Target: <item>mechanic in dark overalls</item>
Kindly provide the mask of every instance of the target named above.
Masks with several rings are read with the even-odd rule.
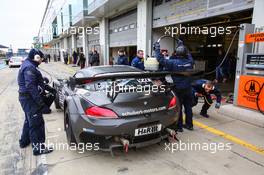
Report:
[[[216,97],[216,101],[215,108],[218,109],[220,108],[221,102],[221,94],[220,90],[216,87],[215,86],[212,81],[207,80],[203,79],[199,79],[201,80],[197,80],[192,83],[193,93],[193,106],[196,106],[198,103],[198,97],[203,97],[204,99],[204,105],[203,105],[201,110],[200,115],[206,118],[209,118],[209,116],[207,113],[208,110],[213,103],[211,96],[211,94],[214,94]]]
[[[48,148],[44,145],[45,141],[45,130],[44,121],[41,110],[46,106],[39,92],[38,87],[44,87],[42,74],[40,72],[37,68],[41,63],[43,59],[43,53],[36,49],[31,49],[29,53],[28,57],[23,63],[19,71],[18,77],[19,93],[19,100],[25,114],[25,119],[22,133],[21,138],[19,141],[20,147],[23,148],[27,147],[31,142],[33,150],[33,154],[36,155],[44,154],[52,152],[52,149]]]
[[[173,83],[176,87],[174,89],[180,102],[181,110],[180,109],[179,119],[177,127],[177,131],[182,132],[183,132],[182,126],[183,127],[189,130],[193,130],[193,123],[192,119],[193,115],[192,110],[192,95],[191,82],[191,78],[187,77],[180,77],[172,76]],[[173,59],[165,59],[163,55],[161,54],[160,50],[160,46],[159,42],[155,42],[154,45],[155,55],[158,61],[166,70],[174,72],[179,72],[188,70],[193,69],[193,60],[192,55],[188,53],[187,49],[183,44],[182,42],[179,43],[177,48],[176,49],[176,54]],[[184,106],[186,118],[185,123],[183,126],[183,121],[182,106]]]
[[[133,59],[131,63],[131,66],[135,67],[139,69],[143,70],[145,69],[144,64],[144,54],[143,50],[138,50],[137,52],[137,56],[134,58]]]
[[[117,63],[119,65],[129,65],[128,57],[125,55],[125,51],[122,49],[121,48],[118,52],[118,56]]]

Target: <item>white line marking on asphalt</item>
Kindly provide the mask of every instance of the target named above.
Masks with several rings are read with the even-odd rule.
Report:
[[[43,154],[40,156],[41,162],[43,165],[47,165],[46,155]]]
[[[60,136],[58,135],[55,135],[51,136],[47,136],[46,139],[55,138]]]
[[[36,159],[37,165],[36,167],[40,167],[42,165],[47,165],[46,155],[44,154],[43,154],[39,156],[38,155]],[[48,175],[48,170],[44,172],[43,175]]]

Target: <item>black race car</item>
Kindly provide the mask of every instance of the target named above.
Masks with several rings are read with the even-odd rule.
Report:
[[[172,90],[167,86],[163,85],[159,79],[164,77],[165,73],[152,73],[144,72],[131,66],[98,66],[84,69],[77,71],[74,76],[66,80],[60,79],[52,84],[57,91],[55,102],[55,107],[64,109],[64,124],[67,138],[70,143],[90,143],[97,144],[101,150],[106,150],[111,151],[116,147],[124,147],[126,150],[131,147],[141,147],[157,143],[169,136],[175,136],[175,131],[178,118],[178,114],[179,106],[177,102],[177,98]]]

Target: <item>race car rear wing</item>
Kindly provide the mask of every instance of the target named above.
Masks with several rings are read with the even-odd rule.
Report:
[[[165,71],[161,72],[138,72],[120,73],[110,73],[98,74],[92,77],[86,77],[82,78],[70,77],[70,84],[71,86],[80,85],[92,82],[101,80],[105,80],[109,79],[113,81],[117,79],[136,78],[144,78],[157,79],[166,77],[168,75],[180,77],[195,77],[203,75],[203,72],[199,71],[200,72],[194,71],[176,72],[172,72]]]
[[[199,76],[203,74],[203,72],[185,71],[187,72],[142,72],[116,73],[110,73],[98,74],[92,77],[78,78],[74,77],[70,77],[69,86],[70,86],[72,90],[77,86],[75,85],[80,85],[90,83],[95,81],[104,80],[111,80],[113,81],[112,86],[113,86],[112,89],[116,88],[115,87],[115,80],[120,79],[135,78],[142,79],[147,78],[155,80],[155,79],[158,80],[163,79],[168,75],[180,77],[194,77]],[[116,92],[113,90],[109,92],[108,92],[107,96],[110,98],[111,102],[115,102],[114,101],[119,93],[120,95],[120,92]]]
[[[200,71],[199,72],[195,71],[176,72],[172,72],[164,71],[162,72],[139,72],[119,73],[110,73],[98,74],[92,77],[85,77],[81,78],[71,77],[69,79],[69,85],[73,90],[76,86],[77,85],[81,85],[89,83],[96,81],[103,80],[110,80],[114,81],[118,79],[135,78],[142,78],[159,79],[164,78],[169,75],[179,77],[190,77],[194,78],[197,77],[202,76],[204,72]]]

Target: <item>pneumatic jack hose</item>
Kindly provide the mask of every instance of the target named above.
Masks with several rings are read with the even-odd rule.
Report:
[[[259,99],[261,92],[262,94],[262,90],[264,90],[264,83],[263,83],[256,98],[256,101],[257,107],[260,113],[264,115],[264,111],[260,108],[260,103],[259,105],[260,101],[259,103],[260,99]]]

